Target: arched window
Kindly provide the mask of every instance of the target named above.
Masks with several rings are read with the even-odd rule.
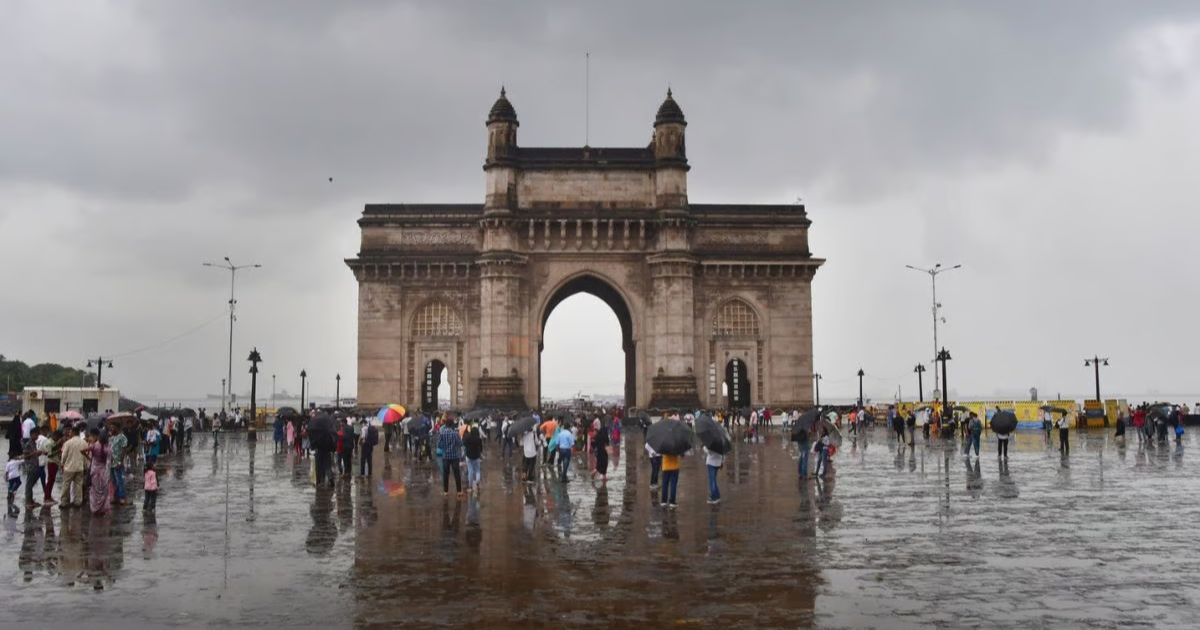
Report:
[[[413,327],[413,337],[436,337],[459,336],[463,333],[462,322],[453,308],[444,302],[436,301],[425,305],[418,310],[414,318]]]
[[[724,303],[718,311],[713,323],[713,335],[717,337],[748,336],[757,336],[759,332],[758,317],[752,308],[744,301],[735,299]]]

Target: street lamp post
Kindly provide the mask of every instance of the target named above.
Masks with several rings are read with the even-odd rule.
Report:
[[[939,312],[942,305],[937,301],[936,292],[936,279],[938,274],[962,268],[962,264],[957,264],[951,267],[943,267],[941,263],[937,263],[934,267],[928,269],[916,267],[911,265],[906,265],[906,268],[914,270],[928,274],[931,278],[932,294],[932,306],[931,310],[933,323],[933,346],[935,354],[934,364],[937,360],[936,358],[938,351],[938,324],[940,318],[944,324],[944,318],[939,317]],[[937,369],[934,370],[935,380],[935,389],[939,388]]]
[[[923,374],[926,370],[925,366],[919,363],[915,367],[913,371],[918,374],[918,384],[919,402],[923,402]]]
[[[97,367],[97,372],[96,385],[99,390],[103,390],[102,375],[102,371],[105,366],[113,369],[113,363],[111,359],[105,359],[101,356],[96,358],[95,360],[88,360],[87,367]]]
[[[273,409],[277,409],[276,402],[276,374],[272,374],[272,384],[271,405]]]
[[[305,383],[307,376],[306,370],[302,370],[300,374],[302,383],[301,384],[300,400],[301,414],[305,413]]]
[[[1109,365],[1107,357],[1101,357],[1095,356],[1090,359],[1085,359],[1084,363],[1085,367],[1094,367],[1095,375],[1095,394],[1097,402],[1101,402],[1102,401],[1100,389],[1099,372],[1099,368],[1101,365],[1105,366]]]
[[[820,407],[819,388],[819,383],[823,376],[818,373],[814,373],[815,396],[815,400],[814,407]]]
[[[258,370],[257,364],[262,361],[261,356],[255,346],[252,350],[247,360],[252,363],[249,371],[251,379],[250,416],[247,433],[248,440],[253,442],[257,440],[256,431],[256,382]]]
[[[235,289],[236,271],[247,268],[260,268],[261,264],[234,265],[226,255],[224,264],[204,262],[203,266],[229,270],[231,274],[231,290],[229,302],[230,325],[229,330],[229,337],[227,375],[227,382],[230,403],[232,403],[232,351],[236,301],[234,293]],[[226,410],[225,387],[223,384],[222,411]]]
[[[336,386],[335,393],[335,408],[340,410],[340,379],[341,381],[340,373],[335,375]]]
[[[863,389],[863,379],[865,372],[860,368],[857,373],[859,381],[859,389],[858,404],[861,408],[864,402]]]
[[[942,363],[941,369],[942,373],[941,383],[942,399],[943,406],[942,411],[943,418],[949,409],[948,397],[947,362],[953,358],[944,347],[936,354],[936,360]]]
[[[225,378],[221,378],[222,411],[221,413],[222,417],[222,421],[224,421],[225,411],[226,407],[225,405],[226,383],[227,382]]]

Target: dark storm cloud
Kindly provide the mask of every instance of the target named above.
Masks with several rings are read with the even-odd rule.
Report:
[[[1121,136],[1136,124],[1137,90],[1148,74],[1133,42],[1150,29],[1194,22],[1200,6],[1190,3],[1065,2],[562,3],[335,3],[311,1],[95,4],[20,2],[9,4],[0,37],[0,225],[36,236],[17,250],[22,271],[54,282],[81,268],[101,279],[70,294],[96,304],[94,321],[115,344],[136,346],[147,325],[122,326],[122,304],[152,295],[204,312],[219,301],[224,278],[198,270],[199,261],[228,254],[268,264],[246,303],[271,304],[291,314],[288,325],[255,327],[253,311],[245,312],[246,334],[270,337],[274,360],[353,365],[353,279],[339,261],[355,252],[355,216],[365,201],[478,201],[482,187],[483,119],[501,84],[507,84],[521,120],[522,144],[574,145],[583,143],[583,52],[591,51],[591,144],[628,145],[647,142],[655,110],[669,82],[688,116],[694,201],[786,201],[803,194],[826,241],[815,240],[834,261],[855,238],[836,231],[832,216],[864,216],[863,230],[887,222],[887,205],[913,213],[899,228],[921,257],[979,253],[976,232],[1008,209],[950,191],[921,192],[930,182],[1048,164],[1065,135]],[[191,380],[209,377],[219,348],[195,347],[199,359],[176,375],[136,373],[145,388],[189,392]],[[830,281],[871,287],[866,268],[850,263],[827,269]],[[65,360],[79,352],[54,340],[19,347],[25,354]],[[988,252],[975,266],[985,278],[1013,262],[1010,253]],[[169,334],[179,315],[168,310],[143,317]],[[333,295],[350,307],[312,308],[313,302]],[[20,316],[19,326],[47,333],[35,316]],[[48,240],[55,255],[51,263],[33,265]],[[37,301],[58,300],[62,292],[35,289]],[[845,334],[839,322],[824,322],[829,337]],[[1196,73],[1190,65],[1175,77],[1181,84]]]

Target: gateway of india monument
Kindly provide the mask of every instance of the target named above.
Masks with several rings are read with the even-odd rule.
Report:
[[[649,145],[627,148],[519,146],[517,112],[502,89],[486,118],[485,186],[480,204],[367,204],[360,219],[361,245],[358,256],[346,261],[358,280],[358,395],[361,406],[377,406],[392,402],[436,408],[438,387],[446,377],[454,409],[539,407],[543,335],[549,315],[562,300],[582,291],[608,303],[620,321],[625,359],[625,405],[643,408],[717,408],[767,404],[793,408],[813,404],[811,281],[824,260],[812,256],[807,238],[810,222],[802,205],[697,204],[689,202],[684,113],[669,91],[657,111]]]

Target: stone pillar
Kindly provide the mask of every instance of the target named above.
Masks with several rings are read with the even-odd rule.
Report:
[[[695,297],[695,269],[698,261],[684,253],[658,253],[648,259],[652,284],[651,307],[651,332],[653,339],[651,358],[651,393],[649,407],[654,408],[695,408],[700,406],[695,365],[694,301]]]
[[[528,339],[523,335],[526,298],[524,294],[523,280],[527,265],[524,258],[515,254],[493,253],[480,258],[480,369],[475,407],[527,408],[524,392],[524,375],[528,367]]]

